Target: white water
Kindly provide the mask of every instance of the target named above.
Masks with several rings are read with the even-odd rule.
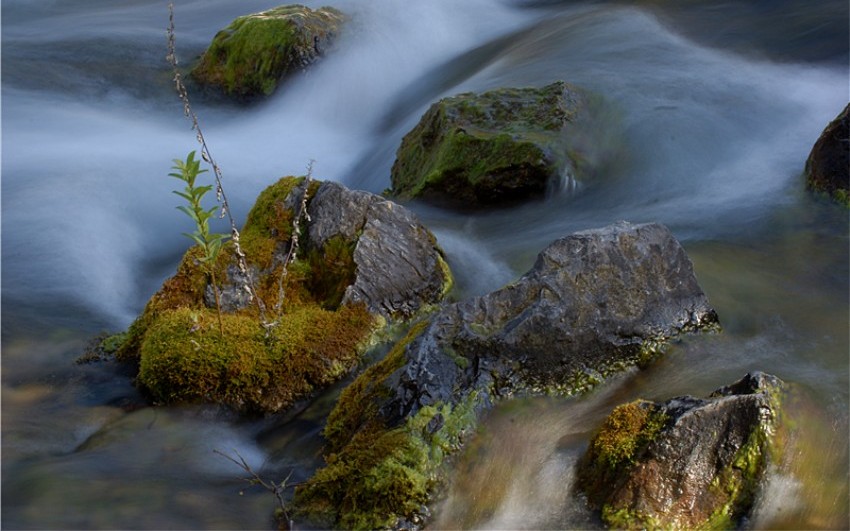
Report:
[[[847,423],[847,214],[803,194],[800,173],[809,150],[822,129],[848,101],[847,60],[775,62],[767,57],[794,55],[792,49],[732,48],[708,48],[693,41],[688,26],[651,10],[602,4],[558,3],[531,9],[491,0],[353,1],[330,2],[353,16],[333,52],[263,105],[241,108],[194,100],[206,137],[225,176],[225,187],[240,222],[259,191],[282,175],[303,173],[309,160],[316,159],[314,175],[378,193],[389,186],[389,169],[401,138],[434,100],[463,91],[544,84],[560,79],[595,90],[605,98],[610,112],[585,132],[588,155],[598,161],[596,178],[540,202],[490,214],[464,215],[413,205],[441,242],[458,279],[458,296],[486,293],[524,272],[542,246],[573,231],[619,220],[665,222],[691,253],[701,283],[719,312],[728,334],[717,342],[695,342],[652,372],[661,380],[634,384],[630,393],[665,398],[674,393],[705,393],[755,368],[814,387],[821,401]],[[106,475],[75,447],[104,426],[133,435],[145,410],[128,414],[102,405],[113,396],[131,393],[127,377],[115,377],[120,391],[91,390],[69,365],[80,349],[79,338],[102,328],[125,328],[176,264],[188,241],[179,234],[188,229],[171,193],[177,183],[166,176],[173,160],[198,147],[171,86],[165,56],[166,5],[149,0],[89,1],[3,0],[2,234],[4,482],[11,464],[17,474],[54,474],[58,481],[132,482],[139,469],[132,455],[145,447],[116,440],[97,456],[120,473]],[[188,65],[220,28],[239,15],[273,6],[273,1],[197,1],[176,3],[178,56]],[[18,525],[127,527],[141,512],[135,491],[98,519],[40,519],[41,507],[63,503],[52,486],[40,495],[20,495],[3,507]],[[204,416],[168,425],[188,455],[208,451],[210,433],[218,446],[237,443],[257,463],[283,450],[260,447],[251,440],[262,426],[236,426]],[[474,521],[473,525],[499,527],[550,522],[520,487],[550,481],[567,465],[560,454],[543,454],[544,467],[519,481],[492,520]],[[145,527],[237,526],[244,513],[215,516],[215,504],[202,505],[213,521],[197,520],[194,498],[143,522]],[[181,473],[146,473],[145,481],[174,495],[219,473],[220,460],[208,455]],[[825,21],[846,16],[846,5],[781,2],[789,17],[810,13]],[[75,504],[96,505],[103,489],[79,492]],[[306,427],[306,449],[317,445],[315,424]],[[570,514],[575,505],[566,496],[554,515]],[[755,18],[737,21],[768,33]],[[227,490],[217,483],[210,494],[225,499]],[[316,466],[306,451],[302,466]],[[21,447],[32,462],[19,463]],[[846,465],[846,448],[834,456]]]

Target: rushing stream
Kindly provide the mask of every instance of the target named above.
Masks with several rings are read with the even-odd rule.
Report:
[[[378,193],[387,188],[395,149],[429,104],[443,96],[504,86],[542,85],[561,78],[603,95],[609,110],[583,139],[597,175],[587,182],[565,182],[545,200],[497,212],[464,214],[411,205],[437,236],[457,277],[456,298],[492,291],[524,272],[544,245],[571,232],[622,220],[665,222],[689,252],[699,280],[724,324],[722,334],[687,338],[646,370],[627,373],[580,399],[526,399],[496,407],[460,457],[444,500],[434,508],[436,528],[586,528],[600,525],[568,488],[573,465],[595,427],[614,405],[639,397],[659,400],[682,394],[704,395],[752,370],[763,370],[800,385],[807,398],[795,411],[801,435],[793,461],[773,473],[750,527],[848,528],[848,408],[850,332],[847,210],[804,192],[801,173],[807,154],[823,128],[848,102],[848,6],[846,0],[637,1],[625,2],[454,0],[330,0],[353,17],[331,54],[264,104],[241,108],[198,93],[194,103],[235,211],[242,220],[257,194],[281,175],[302,174],[309,160],[316,159],[315,176]],[[177,212],[169,166],[197,146],[171,85],[165,54],[166,3],[152,0],[3,0],[2,16],[2,523],[5,528],[263,529],[272,527],[273,496],[240,483],[241,471],[213,450],[239,454],[266,477],[302,480],[320,463],[322,418],[332,406],[337,387],[298,413],[247,422],[210,407],[145,407],[125,369],[109,363],[77,366],[74,362],[94,333],[126,329],[187,248],[185,219]],[[277,5],[274,1],[176,0],[177,46],[182,65],[188,65],[233,17]]]

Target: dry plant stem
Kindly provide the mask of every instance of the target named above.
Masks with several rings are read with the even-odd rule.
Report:
[[[284,284],[288,273],[288,265],[296,259],[299,242],[300,226],[300,221],[302,217],[309,223],[310,217],[307,211],[307,203],[313,168],[315,161],[311,159],[308,163],[307,170],[303,186],[303,192],[298,213],[296,215],[293,222],[293,227],[289,250],[283,262],[281,274],[279,278],[278,289],[278,300],[274,307],[277,317],[279,318],[285,296]]]
[[[230,211],[229,205],[222,184],[222,174],[220,168],[211,156],[197,117],[191,107],[186,87],[182,80],[182,76],[179,71],[175,50],[174,8],[173,3],[169,3],[168,50],[167,59],[172,68],[175,86],[184,107],[184,113],[192,122],[192,128],[196,133],[196,139],[201,147],[201,158],[212,167],[216,183],[216,198],[222,205],[220,217],[227,216],[230,224],[231,236],[237,258],[237,267],[244,277],[245,282],[243,287],[257,306],[262,325],[268,330],[273,325],[267,321],[264,304],[257,294],[249,273],[245,256],[240,244],[240,235]],[[214,285],[214,290],[218,299],[218,293]]]
[[[283,493],[287,487],[287,482],[291,476],[291,472],[279,485],[272,482],[266,481],[255,472],[241,455],[234,448],[233,452],[238,458],[238,460],[214,448],[213,452],[229,460],[241,468],[252,477],[242,479],[252,485],[259,485],[271,492],[275,495],[282,517],[282,523],[286,526],[285,529],[291,529],[292,525],[283,497]]]

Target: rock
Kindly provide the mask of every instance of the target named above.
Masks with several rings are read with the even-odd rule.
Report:
[[[217,87],[228,95],[246,99],[270,95],[276,90],[281,79],[310,65],[329,48],[345,19],[344,15],[334,8],[326,7],[314,10],[301,5],[285,5],[261,12],[237,18],[226,28],[217,33],[209,47],[190,74],[200,84]]]
[[[451,275],[432,234],[422,226],[409,210],[371,193],[351,191],[335,183],[311,181],[308,188],[304,178],[287,177],[261,192],[240,234],[240,245],[247,258],[247,270],[240,269],[232,241],[225,245],[217,262],[208,269],[199,262],[199,248],[189,249],[177,271],[150,300],[141,316],[132,324],[118,351],[118,358],[139,362],[138,382],[158,402],[200,401],[222,403],[246,412],[280,411],[339,379],[355,366],[374,332],[389,320],[407,318],[442,299],[451,284]],[[216,280],[222,310],[220,326],[212,277]],[[308,215],[299,217],[303,204]],[[287,263],[290,252],[297,258]]]
[[[604,522],[614,528],[734,529],[751,509],[767,465],[778,452],[776,433],[784,384],[777,377],[756,372],[729,386],[716,390],[707,400],[686,396],[659,403],[638,400],[618,407],[605,421],[579,465],[579,486],[586,494],[591,505],[601,509]]]
[[[417,326],[382,361],[369,369],[344,391],[325,428],[327,466],[296,492],[296,502],[305,516],[326,525],[349,527],[395,526],[397,518],[410,519],[428,499],[439,478],[443,457],[459,449],[465,432],[475,424],[476,413],[496,400],[520,392],[580,393],[615,372],[651,359],[665,342],[680,333],[717,325],[717,317],[698,285],[685,252],[667,229],[659,224],[636,225],[621,223],[603,229],[580,232],[558,240],[542,251],[531,270],[515,282],[493,293],[450,305]],[[361,474],[376,478],[374,483],[362,485]]]
[[[443,99],[431,106],[414,129],[403,138],[391,174],[392,183],[391,196],[403,200],[418,198],[444,204],[471,207],[512,203],[531,197],[539,196],[569,180],[583,177],[592,171],[582,153],[582,135],[578,134],[580,121],[590,121],[591,107],[597,105],[596,98],[578,88],[560,81],[541,88],[498,89],[480,94],[466,93]]]
[[[451,284],[451,275],[433,236],[416,218],[411,211],[379,196],[365,192],[354,192],[334,183],[325,183],[316,193],[309,210],[311,220],[308,224],[310,241],[320,248],[337,236],[355,243],[353,256],[356,272],[353,283],[345,289],[343,303],[364,303],[371,312],[390,317],[410,317],[424,306],[441,300]]]
[[[806,162],[805,171],[807,186],[812,191],[827,193],[836,200],[846,206],[850,207],[850,103],[844,109],[825,129],[815,144]]]

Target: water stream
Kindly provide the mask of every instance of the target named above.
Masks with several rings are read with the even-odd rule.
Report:
[[[848,528],[849,253],[847,211],[804,192],[800,176],[808,151],[820,132],[848,101],[848,5],[843,1],[562,1],[340,0],[329,2],[353,15],[334,52],[262,105],[241,108],[198,93],[195,105],[237,216],[242,219],[259,191],[282,175],[299,174],[315,158],[315,176],[375,192],[385,190],[398,142],[433,101],[461,91],[543,84],[562,79],[602,94],[607,111],[582,133],[586,154],[594,161],[595,177],[554,190],[547,199],[497,212],[462,214],[411,204],[437,236],[457,277],[456,298],[485,293],[519,276],[546,244],[573,231],[622,220],[664,222],[684,245],[725,329],[722,334],[688,338],[647,370],[625,374],[581,400],[534,398],[493,410],[463,456],[434,518],[436,528],[586,528],[600,525],[568,488],[573,464],[594,428],[614,405],[639,397],[662,400],[680,394],[704,395],[752,370],[765,370],[800,385],[806,392],[799,457],[773,475],[752,527]],[[334,389],[297,414],[247,421],[207,406],[146,408],[122,366],[73,364],[91,335],[128,326],[186,250],[185,222],[175,208],[168,172],[173,160],[196,148],[164,62],[166,6],[151,0],[3,0],[2,13],[2,516],[6,528],[271,528],[274,499],[265,492],[244,488],[239,470],[212,450],[237,452],[265,476],[304,479],[320,462],[322,416],[333,406]],[[187,66],[233,17],[277,5],[269,1],[176,1],[178,56]]]

